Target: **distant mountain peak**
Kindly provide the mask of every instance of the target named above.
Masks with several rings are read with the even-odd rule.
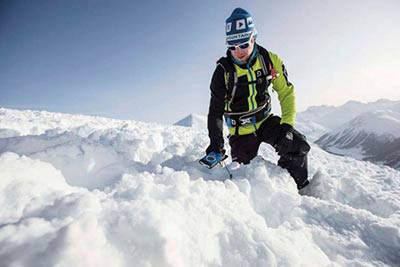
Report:
[[[207,117],[202,115],[194,114],[189,114],[189,115],[175,123],[174,125],[180,126],[191,127],[202,128],[206,129],[207,127]]]
[[[305,121],[309,120],[319,124],[329,129],[333,129],[341,125],[350,121],[360,115],[366,112],[372,112],[380,110],[396,110],[400,111],[400,101],[396,101],[385,99],[380,99],[376,101],[368,103],[363,103],[353,100],[349,101],[342,105],[338,107],[330,106],[322,105],[324,106],[315,106],[309,107],[306,111],[298,113],[298,117],[303,119]]]
[[[350,121],[336,128],[332,131],[319,138],[316,143],[326,150],[333,153],[350,156],[364,160],[371,160],[375,162],[379,162],[394,167],[398,167],[400,163],[393,159],[398,154],[398,150],[400,143],[400,113],[392,110],[377,110],[363,113]]]

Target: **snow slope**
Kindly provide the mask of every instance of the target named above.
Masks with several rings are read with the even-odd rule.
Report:
[[[5,135],[0,142],[0,266],[239,266],[400,266],[400,172],[370,163],[332,155],[312,145],[309,161],[311,184],[304,197],[298,194],[294,183],[286,171],[275,165],[278,156],[267,146],[261,145],[260,155],[248,165],[228,164],[234,177],[230,181],[224,168],[205,169],[197,163],[208,143],[207,133],[196,128],[113,120],[103,118],[43,112],[0,109],[0,128]]]

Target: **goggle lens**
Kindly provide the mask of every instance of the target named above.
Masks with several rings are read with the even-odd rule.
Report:
[[[228,49],[232,51],[236,50],[237,47],[241,49],[247,49],[249,47],[250,43],[248,42],[238,45],[228,46]]]

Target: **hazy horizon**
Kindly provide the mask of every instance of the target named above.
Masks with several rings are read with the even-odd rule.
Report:
[[[148,121],[144,121],[131,118],[119,118],[105,115],[93,114],[85,113],[73,112],[51,111],[52,110],[38,109],[22,108],[14,107],[0,106],[0,108],[11,109],[19,110],[22,111],[26,110],[35,111],[45,111],[50,112],[67,114],[78,115],[97,116],[107,118],[121,120],[130,120],[144,122],[153,123],[174,124],[192,115],[198,115],[206,117],[208,113],[188,113],[179,118],[175,120],[170,122]],[[372,101],[365,102],[354,100],[349,100],[342,104],[338,105],[327,105],[323,104],[319,105],[314,105],[310,106],[303,110],[298,110],[297,114],[298,113],[306,111],[308,108],[317,107],[323,107],[323,106],[339,108],[344,105],[348,104],[350,102],[355,102],[363,104],[367,104],[374,103],[378,101],[390,101],[395,102],[400,100],[395,100],[383,98]]]

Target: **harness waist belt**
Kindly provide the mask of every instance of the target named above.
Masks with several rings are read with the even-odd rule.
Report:
[[[261,121],[269,115],[271,109],[271,105],[266,104],[261,107],[253,111],[244,113],[225,113],[224,115],[226,123],[228,127],[233,127],[246,126],[256,124],[256,123]]]

